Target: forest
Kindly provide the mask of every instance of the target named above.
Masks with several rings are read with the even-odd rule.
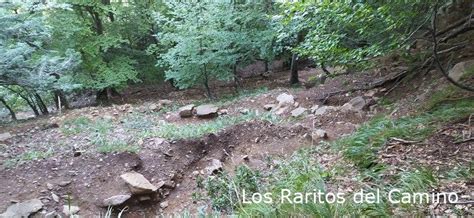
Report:
[[[0,217],[80,217],[207,216],[292,216],[329,217],[352,216],[473,216],[474,211],[474,2],[470,0],[382,1],[268,0],[163,1],[159,0],[0,0],[0,213]]]

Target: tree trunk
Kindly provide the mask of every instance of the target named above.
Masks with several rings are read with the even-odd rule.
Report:
[[[233,66],[234,83],[234,87],[237,93],[241,88],[242,88],[242,86],[240,82],[240,79],[237,73],[237,66],[235,63]]]
[[[1,101],[10,113],[12,120],[16,121],[17,120],[16,115],[14,111],[7,103],[5,99],[0,97],[0,103]]]
[[[61,109],[59,108],[60,106],[65,108],[66,109],[70,109],[70,107],[66,97],[62,91],[60,90],[56,90],[52,93],[54,93],[54,99],[56,107],[57,110]],[[60,100],[61,106],[59,103]]]
[[[264,72],[268,72],[269,70],[269,64],[267,60],[264,60]]]
[[[35,92],[33,94],[36,101],[36,103],[38,106],[43,115],[45,115],[49,114],[49,113],[48,109],[46,105],[39,94]]]
[[[298,54],[294,53],[292,55],[290,71],[291,71],[290,82],[291,85],[297,84],[299,83],[298,68],[297,59],[297,55]]]
[[[290,70],[291,70],[290,84],[292,85],[297,84],[299,83],[298,68],[298,56],[295,52],[294,54],[293,52],[292,57]],[[300,32],[298,33],[297,34],[297,44],[301,43],[304,39],[303,34],[304,33]]]
[[[323,71],[326,75],[330,75],[331,74],[326,68],[324,64],[325,63],[321,63],[321,67]]]

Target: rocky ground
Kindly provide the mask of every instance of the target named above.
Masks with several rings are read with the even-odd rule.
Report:
[[[352,133],[363,123],[380,114],[388,114],[394,118],[416,112],[420,105],[436,91],[442,88],[443,80],[430,74],[422,79],[405,84],[390,83],[368,89],[355,90],[374,84],[390,75],[376,71],[329,78],[322,84],[315,84],[300,88],[286,87],[288,72],[281,72],[262,77],[252,77],[244,80],[244,86],[251,92],[208,103],[199,90],[174,91],[162,87],[156,90],[167,90],[150,97],[147,87],[130,89],[125,96],[125,102],[104,107],[87,107],[2,127],[0,154],[0,209],[7,217],[13,214],[26,216],[31,214],[52,217],[56,214],[91,216],[100,214],[106,215],[108,206],[113,206],[114,212],[133,217],[178,213],[185,211],[195,212],[197,208],[208,205],[209,201],[194,201],[191,195],[197,190],[196,181],[197,176],[205,177],[219,170],[231,171],[236,165],[245,164],[261,171],[272,171],[272,165],[267,162],[269,157],[286,157],[298,149],[317,145],[322,141],[331,141]],[[471,119],[446,126],[440,136],[429,139],[431,144],[444,143],[445,147],[432,147],[429,143],[414,147],[415,142],[396,141],[379,155],[383,161],[396,165],[410,164],[401,160],[423,159],[434,166],[443,165],[449,166],[454,161],[473,161],[472,142],[464,142],[462,147],[453,147],[453,138],[449,136],[464,131],[472,131]],[[339,154],[327,153],[320,158],[323,165],[335,164],[342,158]],[[317,70],[309,68],[301,72],[301,77],[305,82],[322,73]],[[216,83],[218,93],[233,93],[232,88]],[[469,196],[474,184],[464,184],[461,190]],[[395,66],[392,71],[402,71],[403,68]],[[354,90],[345,94],[344,90]],[[405,143],[411,146],[399,146]],[[438,160],[430,161],[434,156]]]

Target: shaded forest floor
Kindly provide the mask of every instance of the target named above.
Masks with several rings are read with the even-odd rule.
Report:
[[[366,86],[383,78],[389,74],[376,70],[330,78],[324,84],[309,88],[287,86],[288,72],[273,73],[269,78],[253,77],[244,80],[241,92],[237,93],[227,84],[213,84],[220,98],[212,103],[219,107],[220,116],[212,119],[181,118],[178,113],[178,107],[192,103],[198,105],[208,103],[201,90],[174,91],[166,85],[137,87],[126,90],[119,103],[109,106],[87,107],[2,127],[2,131],[13,135],[0,149],[0,197],[0,211],[4,211],[11,203],[37,198],[43,202],[43,214],[53,211],[62,211],[63,205],[72,204],[80,207],[79,215],[86,217],[105,213],[107,209],[99,206],[104,199],[129,191],[119,176],[131,170],[141,173],[153,184],[166,183],[151,199],[132,198],[116,211],[128,205],[125,215],[132,217],[151,215],[205,211],[211,211],[211,204],[205,192],[199,185],[200,178],[208,176],[206,170],[214,159],[222,161],[224,171],[232,175],[236,167],[244,164],[263,175],[262,184],[272,184],[271,178],[286,162],[294,160],[297,151],[305,150],[312,164],[332,174],[325,182],[329,189],[349,191],[379,183],[394,184],[400,182],[401,173],[415,172],[422,167],[431,169],[436,181],[419,188],[457,192],[466,200],[474,200],[474,183],[472,170],[474,157],[473,142],[465,139],[473,130],[474,99],[466,93],[453,91],[436,72],[418,76],[416,80],[407,80],[399,84],[391,83],[369,90],[351,92],[326,98],[327,94]],[[454,205],[432,205],[416,208],[421,214],[473,214],[472,204]],[[276,97],[283,93],[294,95],[296,103],[280,115],[264,110],[264,105],[277,103]],[[358,138],[383,141],[376,147],[352,153],[351,141]],[[371,103],[362,110],[347,110],[343,105],[359,95]],[[299,73],[303,81],[323,72],[308,67]],[[384,169],[368,176],[369,170],[361,166],[373,163],[384,165]],[[436,111],[438,107],[448,107],[436,115],[444,119],[434,119],[423,111]],[[308,109],[302,116],[293,117],[290,112],[299,106]],[[327,132],[327,138],[312,137],[316,129]],[[403,214],[415,208],[396,209],[386,213]],[[365,137],[363,131],[372,129],[378,133]],[[413,121],[403,121],[405,116],[413,116]],[[396,65],[390,71],[403,70]],[[448,112],[450,107],[461,111]],[[461,103],[452,100],[461,99]]]

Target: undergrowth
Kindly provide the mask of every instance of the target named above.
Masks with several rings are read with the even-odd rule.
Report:
[[[474,112],[474,101],[468,100],[462,100],[453,102],[438,104],[430,111],[411,116],[393,120],[387,117],[378,117],[359,128],[354,134],[331,143],[330,150],[335,153],[341,151],[344,158],[345,169],[341,169],[337,164],[325,169],[319,165],[320,152],[316,147],[298,150],[288,159],[283,160],[274,166],[275,170],[264,176],[260,185],[256,190],[263,193],[267,192],[272,193],[272,201],[270,202],[244,204],[232,213],[242,216],[254,216],[285,217],[289,216],[312,217],[367,216],[382,217],[390,217],[396,214],[407,214],[423,216],[427,207],[427,201],[416,204],[403,202],[397,203],[389,202],[388,193],[392,190],[397,189],[401,192],[393,194],[392,199],[399,200],[403,197],[403,193],[427,193],[439,184],[438,177],[431,169],[421,166],[415,169],[404,171],[394,171],[393,167],[377,163],[377,151],[382,148],[392,137],[416,141],[423,141],[442,125],[462,119]],[[330,202],[326,199],[299,203],[282,201],[281,196],[283,189],[293,193],[315,193],[320,191],[324,193],[337,193],[341,177],[348,178],[354,191],[347,193],[344,202]],[[366,193],[379,193],[379,201],[375,203],[353,202],[353,197],[358,190],[362,190]],[[472,178],[472,166],[458,168],[447,173],[448,178]],[[231,190],[236,178],[229,178],[223,183],[213,182],[216,188],[212,189],[224,192]],[[236,205],[234,201],[230,204],[220,197],[208,193],[213,204],[222,205]],[[350,168],[353,164],[356,168]]]

